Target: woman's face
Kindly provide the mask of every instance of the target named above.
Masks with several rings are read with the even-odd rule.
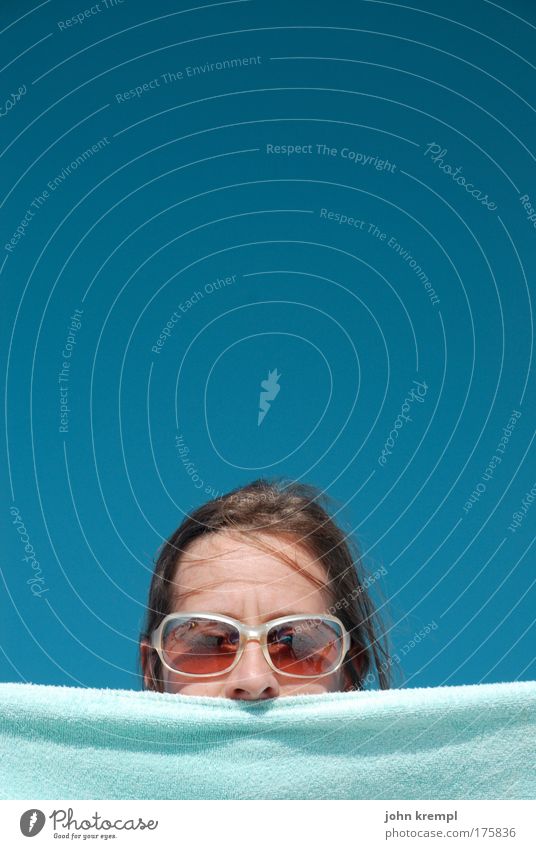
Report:
[[[274,554],[265,552],[249,543],[245,535],[235,536],[224,531],[197,538],[180,557],[180,563],[175,574],[173,612],[202,612],[224,614],[253,626],[284,615],[327,613],[331,601],[327,590],[320,589],[308,579],[307,574],[326,580],[323,568],[306,550],[290,538],[265,537],[272,547],[292,557],[302,571],[297,571]],[[231,671],[215,677],[190,679],[177,674],[164,667],[161,674],[166,692],[197,696],[209,696],[248,700],[261,700],[283,696],[343,690],[345,681],[342,666],[331,675],[315,679],[303,679],[281,675],[268,665],[258,641],[250,640],[239,662]],[[142,648],[146,686],[150,686],[146,663],[148,650]]]

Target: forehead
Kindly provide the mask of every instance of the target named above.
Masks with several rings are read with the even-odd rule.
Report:
[[[236,597],[237,593],[255,592],[267,598],[290,599],[322,595],[328,597],[329,590],[322,591],[311,577],[326,583],[326,573],[322,564],[299,540],[287,535],[256,534],[254,538],[242,532],[221,531],[205,535],[193,541],[179,557],[174,580],[174,599],[177,604],[181,598],[195,594],[197,601],[204,596],[211,597],[225,593],[230,597]],[[266,551],[259,547],[257,540],[270,547],[272,551]],[[284,557],[290,559],[294,566],[284,561]]]

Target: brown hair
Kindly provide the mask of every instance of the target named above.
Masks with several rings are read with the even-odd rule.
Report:
[[[339,617],[350,634],[351,647],[344,664],[352,683],[350,689],[364,689],[364,685],[377,679],[380,688],[387,689],[390,685],[390,663],[385,630],[367,589],[371,581],[366,576],[358,548],[328,514],[321,502],[331,500],[312,485],[276,480],[259,479],[207,502],[188,515],[159,551],[150,587],[145,625],[140,634],[140,640],[150,641],[150,635],[171,609],[174,578],[181,554],[192,541],[203,535],[220,531],[233,531],[247,535],[249,541],[264,550],[273,551],[263,540],[257,538],[255,534],[293,537],[323,564],[327,580],[322,582],[312,575],[307,575],[317,586],[329,590],[334,602],[329,612]],[[162,690],[161,663],[156,651],[150,648],[149,657],[152,684],[151,689]],[[277,556],[296,569],[297,564],[277,550]],[[144,688],[142,661],[139,654],[139,668]]]

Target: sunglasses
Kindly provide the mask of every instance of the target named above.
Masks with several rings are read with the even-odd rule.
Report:
[[[165,666],[174,673],[191,677],[210,677],[230,672],[240,660],[249,639],[258,640],[269,665],[276,673],[293,677],[316,678],[333,673],[340,667],[350,647],[350,637],[343,624],[337,617],[310,614],[281,617],[252,628],[235,619],[222,615],[190,612],[168,614],[152,633],[151,643]]]

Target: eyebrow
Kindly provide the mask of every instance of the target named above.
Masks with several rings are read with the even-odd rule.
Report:
[[[264,621],[270,621],[277,618],[294,616],[296,615],[301,615],[295,611],[284,610],[282,611],[276,611],[273,613],[271,613],[269,617],[266,617]],[[206,611],[209,612],[216,613],[219,615],[226,616],[240,621],[240,617],[235,614],[228,611]],[[313,616],[316,614],[310,614]]]

